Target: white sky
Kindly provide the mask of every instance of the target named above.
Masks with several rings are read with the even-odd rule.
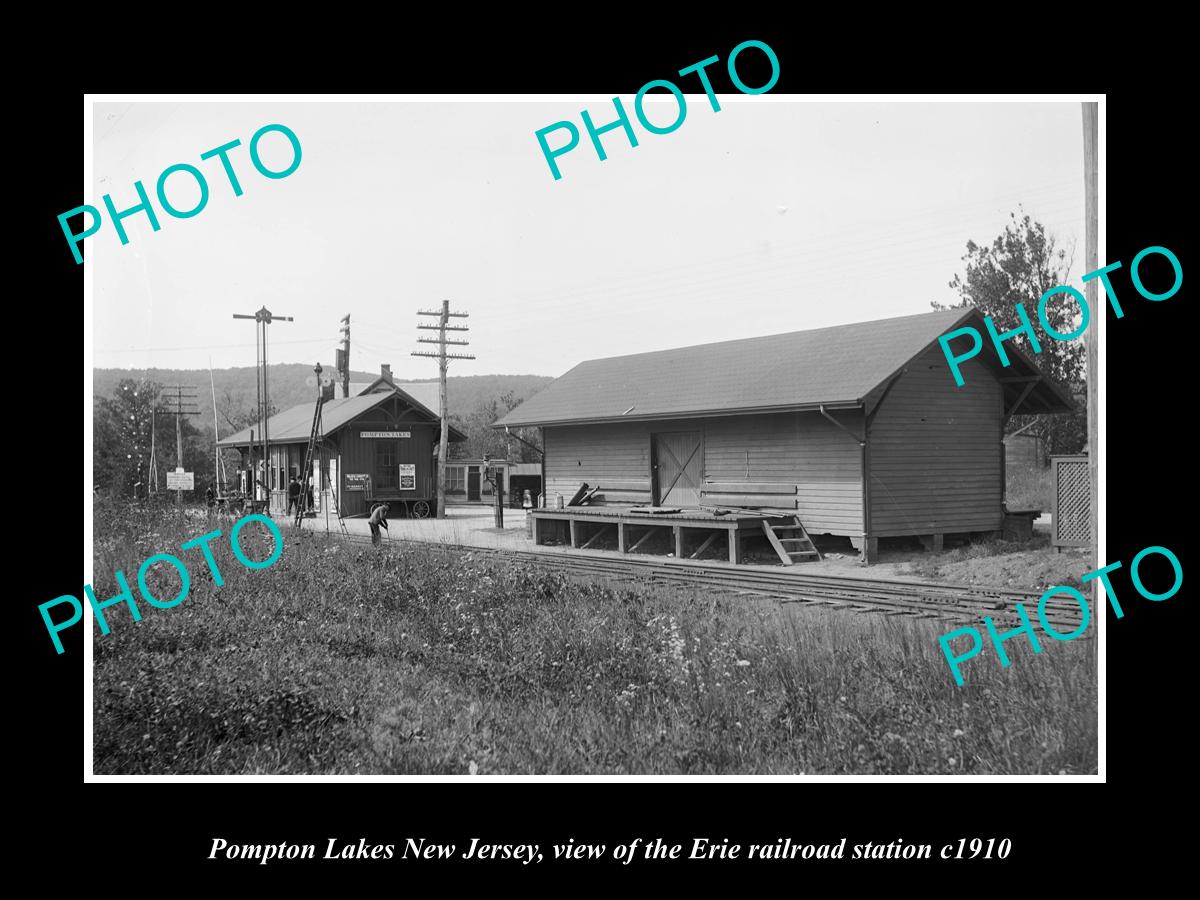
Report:
[[[388,362],[399,380],[434,377],[435,362],[414,357],[418,308],[436,308],[444,297],[470,314],[470,349],[479,359],[453,363],[452,374],[560,374],[585,359],[925,312],[931,300],[948,301],[966,241],[991,242],[1019,201],[1074,253],[1073,281],[1082,273],[1084,213],[1080,103],[822,103],[721,95],[717,114],[703,95],[688,95],[688,117],[673,134],[649,135],[632,116],[632,97],[622,96],[640,142],[632,149],[620,129],[602,136],[609,160],[598,161],[578,115],[586,107],[598,125],[612,120],[612,101],[361,103],[120,103],[95,105],[94,206],[110,191],[118,211],[137,203],[132,181],[141,179],[152,199],[159,172],[178,161],[197,165],[209,180],[210,202],[194,219],[172,219],[154,202],[162,230],[153,233],[143,213],[124,220],[131,242],[121,247],[110,221],[86,242],[87,265],[95,266],[94,360],[98,367],[206,368],[254,365],[254,324],[230,318],[266,306],[297,321],[271,326],[271,362],[332,363],[341,315],[352,314],[352,368],[371,371]],[[267,123],[283,123],[299,136],[304,158],[294,174],[278,181],[259,176],[247,156],[250,136]],[[581,128],[581,145],[558,159],[564,178],[554,181],[533,133],[564,118]],[[235,198],[217,159],[200,162],[200,153],[236,138],[243,144],[230,154],[245,193]],[[265,164],[279,170],[291,159],[286,139],[274,133],[261,143]],[[197,189],[186,175],[172,175],[167,195],[182,210],[195,204]],[[672,99],[646,106],[652,121],[667,124],[676,110]]]

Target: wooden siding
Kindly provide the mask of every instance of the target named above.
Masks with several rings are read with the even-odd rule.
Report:
[[[1001,429],[1003,388],[977,359],[963,365],[964,387],[956,387],[940,348],[936,346],[910,362],[874,414],[869,431],[870,531],[875,536],[890,536],[996,530],[1002,527],[1002,495],[1003,483]]]
[[[650,457],[650,425],[646,423],[548,427],[544,429],[544,453],[546,506],[553,507],[555,494],[561,494],[566,502],[583,482],[600,487],[605,504],[638,504],[651,502]]]
[[[556,492],[568,500],[582,481],[600,487],[606,504],[648,503],[651,499],[651,434],[672,431],[704,433],[704,489],[701,504],[797,509],[809,532],[862,535],[861,450],[856,441],[815,412],[664,421],[544,427],[547,506],[552,506]],[[862,416],[859,410],[843,410],[832,413],[848,427],[861,433]]]
[[[338,473],[343,517],[367,514],[366,491],[346,490],[346,474],[368,474],[377,485],[376,458],[376,444],[390,440],[396,447],[398,463],[415,464],[416,490],[410,491],[391,490],[388,494],[407,499],[432,499],[436,498],[434,447],[438,438],[438,425],[416,420],[412,413],[406,413],[406,406],[397,400],[392,400],[365,413],[337,431],[335,438],[340,457]],[[410,438],[385,439],[360,437],[360,431],[382,431],[397,428],[412,433]]]
[[[862,534],[861,450],[858,442],[817,413],[798,413],[706,419],[706,480],[719,483],[720,492],[713,495],[722,499],[734,483],[795,483],[797,496],[760,498],[759,502],[735,504],[754,507],[795,508],[809,533]],[[837,410],[830,413],[847,427],[861,435],[863,417],[859,410]],[[743,498],[754,500],[748,493]]]

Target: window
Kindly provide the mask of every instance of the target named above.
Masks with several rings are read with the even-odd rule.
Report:
[[[375,442],[375,476],[373,480],[373,488],[377,491],[398,489],[398,454],[395,442],[391,440],[379,440]]]
[[[446,473],[446,489],[448,493],[465,493],[465,468],[462,466],[447,466]]]

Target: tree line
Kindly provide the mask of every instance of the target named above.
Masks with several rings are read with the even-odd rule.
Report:
[[[147,378],[122,378],[108,397],[95,397],[93,416],[93,481],[95,490],[125,497],[148,498],[154,482],[150,472],[156,465],[158,491],[166,496],[166,473],[178,466],[194,473],[195,495],[201,495],[210,484],[216,486],[213,433],[198,429],[187,416],[181,417],[182,459],[178,455],[175,415],[166,407],[163,384]],[[541,456],[528,445],[539,446],[538,429],[513,429],[513,433],[529,441],[529,445],[489,426],[526,398],[509,389],[494,397],[480,399],[469,413],[451,413],[450,422],[467,435],[468,441],[449,445],[454,458],[506,458],[513,462],[538,462]],[[257,424],[256,404],[248,401],[244,393],[226,386],[217,399],[216,410],[223,436]],[[240,457],[236,450],[223,450],[222,457],[227,479],[238,468]],[[279,410],[272,404],[267,414],[275,415]]]
[[[972,306],[992,317],[1000,333],[1020,326],[1016,311],[1018,303],[1034,310],[1045,291],[1068,282],[1073,258],[1044,227],[1018,207],[1003,231],[989,245],[967,241],[963,272],[948,283],[959,296],[957,304],[931,303],[936,310]],[[1086,447],[1087,433],[1085,358],[1084,340],[1041,342],[1042,352],[1034,355],[1026,334],[1013,339],[1046,376],[1058,383],[1080,402],[1075,413],[1037,416],[1015,415],[1008,424],[1008,434],[1025,428],[1042,439],[1048,454],[1074,454]],[[1051,325],[1062,334],[1075,330],[1075,306],[1069,302],[1048,303],[1047,315]]]
[[[153,469],[157,468],[157,490],[166,497],[166,473],[179,466],[193,473],[196,493],[201,495],[210,484],[216,485],[213,434],[198,429],[187,416],[180,417],[181,459],[177,439],[175,415],[168,409],[162,383],[144,378],[122,378],[109,396],[94,398],[93,419],[93,484],[95,490],[125,497],[147,498],[154,486]],[[256,406],[248,403],[242,393],[227,388],[216,406],[223,425],[232,433],[257,422]],[[240,457],[236,451],[222,451],[227,477],[231,477]],[[272,406],[268,413],[274,415],[278,410]]]

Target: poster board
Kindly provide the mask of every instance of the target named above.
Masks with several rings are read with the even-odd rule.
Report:
[[[167,490],[194,490],[194,472],[167,471],[166,476]]]
[[[399,464],[399,490],[416,491],[416,468],[415,464]]]

